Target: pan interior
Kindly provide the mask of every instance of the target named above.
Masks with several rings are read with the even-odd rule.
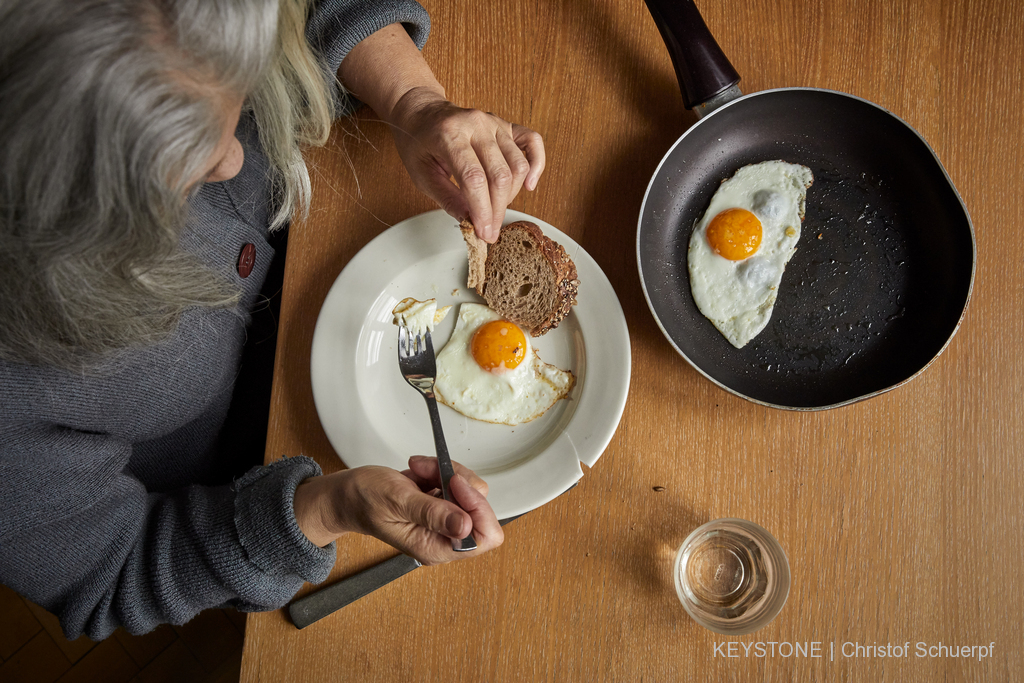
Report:
[[[651,308],[670,341],[696,368],[729,390],[755,400],[784,407],[811,408],[839,405],[896,386],[921,371],[942,349],[957,327],[971,289],[974,254],[972,228],[964,206],[933,152],[915,132],[897,118],[872,104],[838,93],[810,90],[783,90],[756,94],[733,103],[695,125],[669,152],[650,185],[641,218],[638,247],[640,273]],[[744,165],[777,158],[811,167],[816,179],[807,196],[807,211],[797,252],[786,268],[769,325],[742,349],[735,349],[697,309],[690,292],[686,253],[693,226],[703,214],[719,183]]]

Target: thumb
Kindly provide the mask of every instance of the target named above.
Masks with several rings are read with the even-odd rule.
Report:
[[[457,185],[452,182],[450,174],[437,162],[433,161],[430,168],[408,168],[411,177],[421,191],[436,202],[442,210],[458,220],[462,220],[470,217],[470,210],[468,202]]]
[[[486,550],[499,546],[503,542],[504,536],[503,531],[492,509],[484,495],[470,484],[461,474],[456,474],[451,481],[451,489],[455,498],[472,520],[472,529],[479,548]]]
[[[472,528],[472,520],[469,514],[460,509],[452,503],[418,491],[406,501],[405,508],[406,518],[411,522],[439,534],[452,538],[462,538],[469,533]]]

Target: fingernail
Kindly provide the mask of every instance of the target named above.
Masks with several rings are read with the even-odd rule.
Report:
[[[428,458],[426,456],[418,455],[412,455],[414,456],[410,456],[409,460],[412,461],[420,461],[425,460]]]
[[[459,513],[451,512],[446,520],[446,529],[451,536],[460,536],[462,525],[462,517]]]

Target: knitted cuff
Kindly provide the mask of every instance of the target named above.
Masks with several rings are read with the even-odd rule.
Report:
[[[357,99],[346,93],[337,85],[337,71],[346,56],[361,41],[382,28],[395,23],[402,23],[419,49],[423,49],[430,30],[430,19],[425,9],[413,0],[392,0],[386,3],[369,1],[341,2],[334,0],[320,0],[309,19],[306,29],[307,40],[320,59],[328,83],[333,85],[330,90],[335,100],[336,117],[347,116],[356,110],[361,104]]]
[[[235,482],[235,524],[240,541],[250,561],[264,572],[273,575],[296,575],[311,583],[319,583],[326,579],[336,559],[336,544],[332,543],[323,548],[314,545],[299,529],[294,512],[294,494],[297,486],[304,480],[322,473],[316,462],[304,455],[274,461],[269,466],[253,468]]]

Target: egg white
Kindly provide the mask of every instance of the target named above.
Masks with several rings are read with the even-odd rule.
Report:
[[[410,333],[414,337],[433,331],[434,327],[444,319],[451,308],[450,304],[438,309],[436,299],[429,299],[421,301],[408,297],[402,300],[393,308],[394,324],[408,328]]]
[[[735,347],[741,348],[763,330],[770,319],[785,267],[795,252],[805,211],[806,189],[813,183],[813,174],[807,167],[782,161],[767,161],[741,168],[718,188],[707,210],[695,227],[688,247],[688,265],[692,295],[698,308]],[[762,223],[762,240],[758,250],[748,258],[738,261],[729,260],[714,252],[706,237],[707,227],[718,213],[731,208],[743,208],[755,214]]]
[[[543,414],[572,389],[576,379],[572,373],[542,362],[525,333],[526,349],[522,362],[515,368],[497,374],[482,368],[472,356],[471,345],[474,334],[485,323],[503,318],[485,305],[462,302],[454,333],[437,357],[437,375],[434,390],[437,400],[470,418],[499,424],[516,425],[531,421]]]

